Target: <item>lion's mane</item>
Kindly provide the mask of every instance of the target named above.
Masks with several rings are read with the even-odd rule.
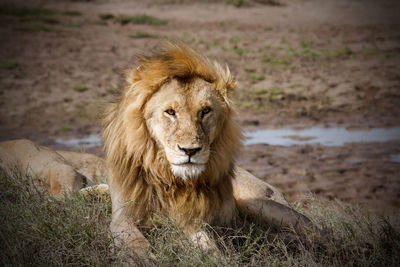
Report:
[[[242,135],[240,130],[233,120],[234,111],[228,97],[230,92],[235,88],[236,84],[228,68],[222,68],[217,62],[212,62],[186,46],[181,44],[166,44],[164,48],[150,56],[139,56],[139,66],[128,70],[126,74],[126,84],[119,98],[107,108],[103,122],[103,133],[105,155],[110,172],[108,181],[111,191],[117,192],[122,200],[127,203],[125,210],[127,216],[140,226],[150,226],[153,222],[152,218],[154,214],[171,217],[177,220],[180,225],[184,225],[196,218],[209,223],[214,223],[224,200],[232,198],[232,186],[234,159],[237,155],[240,147]],[[183,180],[173,175],[171,171],[163,149],[159,149],[149,133],[143,113],[146,104],[151,97],[164,83],[173,78],[187,79],[198,77],[214,84],[216,90],[223,100],[224,105],[217,137],[211,145],[211,154],[205,170],[199,178]]]

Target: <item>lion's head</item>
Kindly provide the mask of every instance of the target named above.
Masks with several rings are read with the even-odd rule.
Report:
[[[222,97],[218,93],[215,89],[215,85],[200,78],[194,77],[190,80],[174,78],[164,83],[160,88],[149,100],[146,104],[144,110],[144,116],[146,124],[151,136],[155,141],[158,148],[164,151],[171,168],[173,174],[183,179],[199,177],[205,170],[212,149],[212,145],[218,135],[222,134],[219,122],[223,121],[222,117],[227,108]]]
[[[150,209],[162,210],[166,206],[182,202],[189,206],[191,202],[198,201],[196,205],[200,206],[198,213],[207,214],[213,210],[204,212],[205,206],[212,206],[212,202],[219,203],[216,198],[224,198],[226,194],[231,194],[231,183],[234,159],[240,147],[241,132],[233,120],[233,110],[228,96],[235,87],[235,82],[228,69],[221,67],[218,63],[210,61],[184,45],[168,44],[165,49],[151,56],[138,58],[140,65],[127,71],[127,84],[119,100],[108,108],[104,121],[105,154],[111,171],[109,184],[115,184],[122,192],[124,201],[135,200],[137,204],[135,213],[137,217],[143,216]],[[195,187],[198,192],[196,197],[189,197],[187,187]],[[191,209],[191,214],[197,213]],[[168,212],[174,209],[169,207]]]

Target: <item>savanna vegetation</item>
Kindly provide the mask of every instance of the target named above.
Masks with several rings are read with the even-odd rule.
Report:
[[[101,130],[99,118],[103,108],[122,87],[124,70],[135,62],[134,56],[158,47],[161,39],[180,39],[210,58],[227,63],[239,83],[233,98],[239,113],[238,122],[244,130],[290,127],[328,126],[355,129],[368,129],[376,127],[394,127],[400,125],[400,71],[399,0],[380,1],[314,0],[204,0],[156,0],[146,1],[124,0],[111,1],[93,0],[34,1],[4,0],[0,5],[0,34],[2,38],[0,53],[0,141],[26,137],[40,144],[59,149],[56,138],[71,138],[98,134]],[[390,142],[349,144],[339,147],[302,145],[289,147],[266,145],[245,146],[237,164],[281,190],[296,209],[309,217],[319,230],[300,237],[288,229],[282,233],[241,217],[231,228],[204,227],[215,240],[224,256],[217,259],[193,247],[174,223],[162,217],[160,227],[144,231],[152,246],[151,256],[142,258],[114,246],[109,230],[111,207],[109,196],[71,194],[61,198],[53,198],[42,190],[35,177],[25,177],[17,171],[10,174],[0,170],[0,266],[118,266],[128,262],[143,266],[207,265],[252,266],[400,266],[399,163],[390,159],[400,153],[399,141]],[[85,151],[102,156],[101,146]],[[82,150],[69,147],[60,147],[66,150]],[[391,214],[387,218],[376,213]]]
[[[160,227],[144,231],[152,246],[151,254],[147,257],[140,257],[127,250],[114,246],[112,237],[108,229],[111,217],[111,203],[108,195],[89,194],[85,195],[77,193],[66,195],[60,198],[54,198],[42,190],[37,178],[23,176],[16,170],[10,174],[0,169],[0,246],[2,253],[0,264],[4,266],[119,266],[127,262],[133,265],[148,266],[217,266],[221,265],[234,266],[397,266],[400,262],[400,228],[396,220],[377,216],[359,208],[336,201],[325,201],[316,199],[311,196],[304,202],[295,204],[295,208],[309,216],[317,228],[307,234],[299,236],[291,230],[280,231],[252,222],[246,218],[239,218],[231,228],[222,227],[214,228],[208,225],[203,226],[214,239],[224,257],[215,257],[192,246],[173,221],[160,217]]]

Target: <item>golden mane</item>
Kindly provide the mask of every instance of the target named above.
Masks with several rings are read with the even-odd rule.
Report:
[[[214,222],[222,201],[232,195],[232,186],[234,159],[238,153],[240,147],[242,135],[239,128],[232,119],[234,112],[229,100],[229,93],[235,88],[236,84],[227,67],[223,69],[217,62],[212,62],[185,45],[179,44],[167,44],[164,48],[151,56],[145,56],[139,57],[140,66],[128,70],[126,74],[126,85],[119,99],[107,108],[103,122],[103,133],[105,156],[110,172],[108,176],[111,190],[117,191],[121,198],[127,205],[124,212],[140,226],[150,226],[153,213],[175,218],[182,226],[195,219],[199,219],[209,223]],[[174,176],[171,171],[163,150],[159,149],[149,133],[143,113],[146,104],[155,92],[166,82],[175,78],[189,80],[195,77],[200,78],[214,84],[216,90],[224,103],[222,119],[219,123],[219,134],[211,146],[212,152],[204,173],[197,179],[183,180]]]

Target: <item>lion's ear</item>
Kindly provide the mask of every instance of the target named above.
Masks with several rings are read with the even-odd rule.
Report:
[[[216,88],[218,92],[225,98],[229,98],[230,94],[235,90],[236,86],[236,80],[231,73],[229,68],[226,64],[224,69],[219,63],[215,62],[214,63],[214,67],[217,74],[218,80],[217,78]]]
[[[234,77],[231,75],[229,75],[229,78],[227,82],[226,80],[226,86],[228,94],[232,92],[236,89],[237,83],[235,77]]]
[[[130,84],[137,82],[141,80],[142,80],[141,73],[140,75],[140,70],[141,66],[139,66],[135,68],[128,69],[126,73],[126,81]]]

